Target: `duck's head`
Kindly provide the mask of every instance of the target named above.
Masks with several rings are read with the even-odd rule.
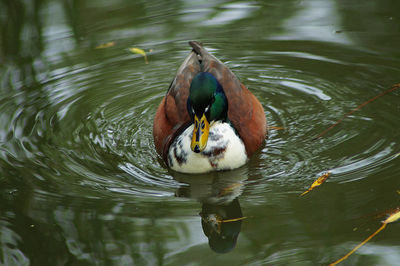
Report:
[[[210,126],[213,122],[218,120],[225,121],[227,118],[228,102],[222,87],[213,75],[207,72],[199,72],[194,78],[191,84],[187,105],[188,112],[193,122],[194,126],[193,137],[192,136],[191,147],[192,151],[199,153],[205,149],[207,144]]]

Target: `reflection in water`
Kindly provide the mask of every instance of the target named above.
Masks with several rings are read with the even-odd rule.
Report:
[[[224,205],[202,203],[202,210],[200,214],[201,218],[201,222],[204,234],[209,238],[209,245],[212,250],[218,253],[226,253],[234,249],[238,237],[241,229],[241,225],[243,216],[238,198],[235,198],[233,201]]]
[[[283,25],[286,30],[285,34],[278,35],[275,39],[315,40],[327,42],[335,42],[345,44],[350,44],[351,40],[344,34],[339,35],[335,33],[342,28],[339,18],[340,18],[336,1],[328,0],[315,0],[313,1],[305,1],[299,10],[289,19]]]
[[[202,175],[186,175],[178,173],[173,174],[175,179],[180,182],[185,183],[176,190],[176,196],[181,197],[193,198],[199,201],[202,205],[202,209],[200,213],[202,229],[205,235],[208,239],[209,245],[212,250],[218,253],[226,253],[233,250],[236,244],[241,228],[243,217],[240,205],[238,198],[242,192],[244,184],[243,183],[247,178],[247,168],[243,167],[234,171],[215,172]]]

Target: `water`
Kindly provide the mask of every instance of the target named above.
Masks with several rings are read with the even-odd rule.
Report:
[[[1,78],[0,107],[0,264],[11,265],[187,265],[304,265],[327,264],[341,257],[379,227],[381,219],[376,214],[399,206],[400,174],[399,138],[400,90],[387,94],[351,115],[321,138],[313,139],[346,113],[400,81],[400,18],[397,11],[400,5],[391,1],[371,1],[359,4],[340,1],[213,1],[64,1],[38,0],[33,2],[5,1],[0,2],[0,72]],[[168,171],[155,151],[152,139],[152,120],[156,109],[177,69],[189,51],[188,40],[200,40],[216,56],[229,66],[260,100],[265,110],[269,126],[285,128],[281,130],[271,128],[265,146],[243,167],[234,171],[213,173],[198,176],[184,175]],[[399,223],[390,225],[345,262],[350,265],[396,265],[400,260]],[[201,222],[209,219],[211,228],[216,226],[214,212],[232,219],[246,217],[219,230],[231,240],[218,250],[231,252],[219,254],[207,238]],[[317,177],[329,170],[333,174],[323,185],[303,197],[298,197]],[[130,47],[145,49],[150,64],[145,64],[143,57],[129,52]],[[114,46],[102,49],[94,47],[113,40]]]

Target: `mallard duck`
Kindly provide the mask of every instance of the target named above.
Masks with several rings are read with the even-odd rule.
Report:
[[[168,167],[176,171],[186,173],[202,173],[217,170],[227,170],[237,168],[245,164],[250,156],[256,152],[264,142],[267,132],[266,117],[262,106],[258,100],[239,80],[228,67],[211,54],[199,42],[191,41],[189,43],[193,50],[184,61],[169,87],[156,112],[153,127],[153,134],[156,150],[163,158]]]

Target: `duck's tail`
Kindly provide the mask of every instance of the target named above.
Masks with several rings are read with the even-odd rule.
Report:
[[[202,43],[195,41],[189,41],[189,45],[192,47],[194,52],[199,55],[202,56],[204,49]]]

